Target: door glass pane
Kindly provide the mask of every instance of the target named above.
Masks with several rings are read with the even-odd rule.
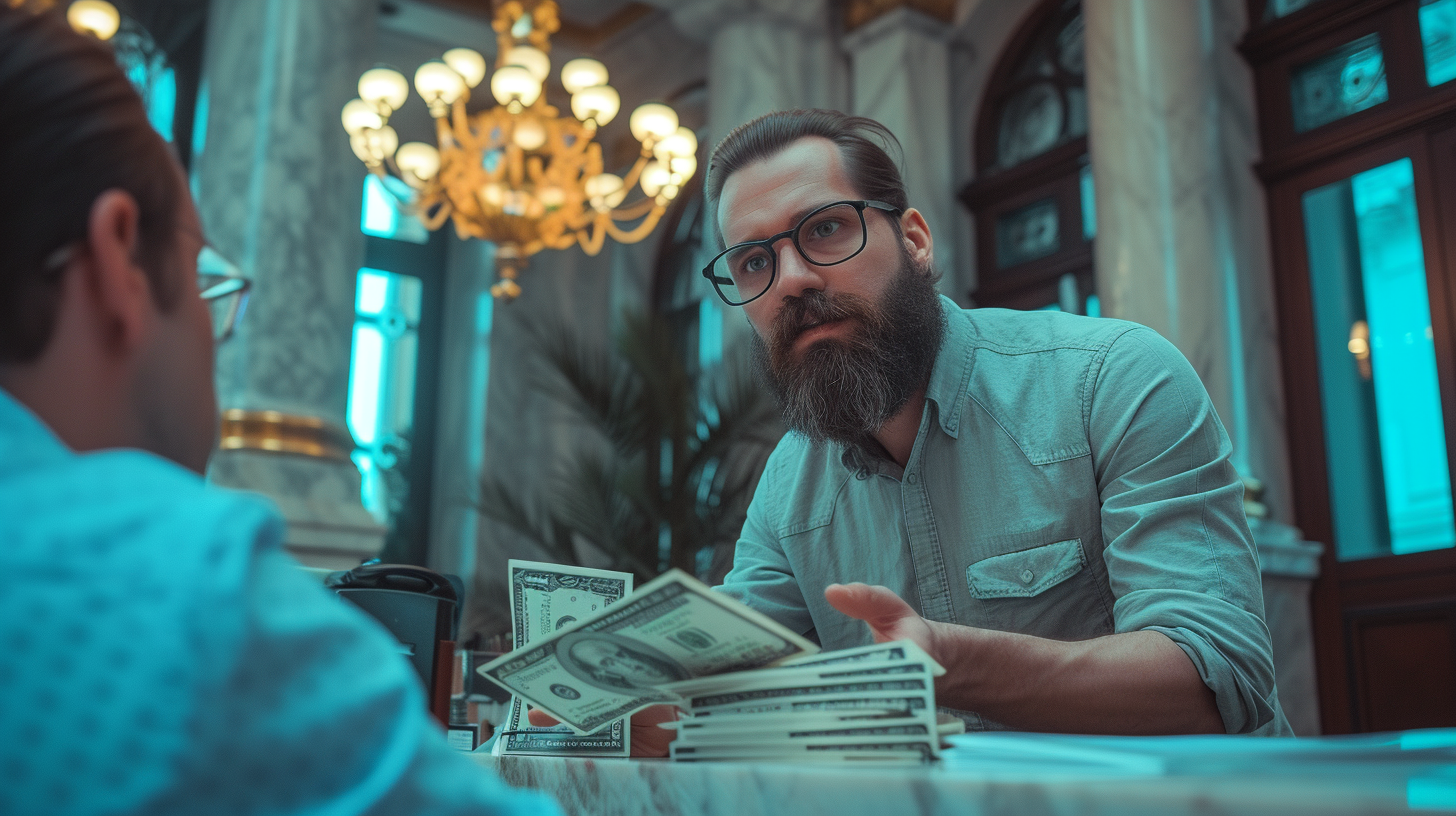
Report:
[[[1423,0],[1419,12],[1419,22],[1428,84],[1433,87],[1456,78],[1456,0]]]
[[[1303,204],[1311,277],[1332,513],[1338,558],[1345,560],[1452,547],[1456,543],[1442,410],[1438,386],[1422,244],[1417,216],[1411,160],[1401,159],[1304,194]]]
[[[1265,19],[1273,19],[1283,17],[1312,4],[1318,0],[1268,0],[1265,12]]]
[[[997,267],[1003,269],[1053,254],[1059,250],[1059,220],[1056,200],[1048,198],[1025,206],[998,217],[996,227],[996,247]]]
[[[1388,94],[1383,56],[1379,35],[1372,33],[1333,50],[1312,61],[1294,69],[1290,80],[1295,132],[1304,132],[1371,107],[1387,100]]]

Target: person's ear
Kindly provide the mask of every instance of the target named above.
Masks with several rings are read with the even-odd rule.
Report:
[[[151,313],[155,307],[149,278],[136,260],[140,246],[140,222],[139,207],[132,194],[113,188],[104,192],[93,202],[88,219],[86,243],[80,247],[77,261],[102,323],[101,328],[114,351],[128,351],[139,343],[146,331]]]
[[[902,238],[905,248],[918,268],[928,270],[933,267],[933,239],[928,224],[918,209],[910,208],[903,213],[900,219]]]

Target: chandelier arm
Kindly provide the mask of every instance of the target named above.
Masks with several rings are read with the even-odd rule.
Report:
[[[624,188],[630,189],[637,184],[641,174],[649,160],[649,156],[645,153],[639,156],[633,166],[628,172],[624,178]]]
[[[654,198],[643,198],[625,207],[621,207],[610,211],[612,219],[616,221],[631,221],[642,217],[651,211],[658,204]]]
[[[605,232],[620,243],[635,243],[645,238],[655,227],[666,208],[659,206],[653,208],[642,223],[633,229],[624,231],[610,220],[605,223]]]
[[[590,256],[595,256],[600,252],[607,234],[606,226],[610,223],[610,218],[599,217],[577,233],[578,240],[583,251]]]

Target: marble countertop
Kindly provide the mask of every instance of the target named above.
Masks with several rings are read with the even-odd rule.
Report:
[[[1186,776],[1110,779],[1005,777],[930,766],[908,769],[881,767],[840,768],[788,763],[672,763],[665,760],[573,759],[538,757],[494,757],[479,751],[473,758],[511,784],[542,790],[556,797],[567,814],[703,814],[707,815],[790,814],[797,816],[937,816],[944,814],[1131,816],[1138,814],[1179,814],[1253,816],[1264,814],[1311,814],[1456,813],[1456,767],[1372,766],[1357,773],[1334,773],[1311,776],[1262,775],[1239,778]]]

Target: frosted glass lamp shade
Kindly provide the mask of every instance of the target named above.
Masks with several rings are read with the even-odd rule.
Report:
[[[694,155],[676,156],[666,161],[675,183],[680,185],[685,183],[693,174],[698,166]]]
[[[547,142],[548,134],[546,128],[537,118],[524,117],[516,122],[512,134],[512,139],[516,145],[525,150],[529,151],[538,149]]]
[[[478,52],[472,49],[461,47],[451,49],[445,52],[443,59],[448,66],[463,78],[468,87],[473,88],[479,85],[486,73],[486,63],[484,57]]]
[[[589,58],[578,58],[569,61],[562,67],[561,76],[562,84],[569,93],[574,94],[586,88],[606,85],[608,81],[608,73],[606,67],[597,60]]]
[[[526,45],[519,45],[507,51],[502,65],[517,65],[527,69],[538,83],[544,83],[550,73],[550,60],[546,53],[532,46]]]
[[[631,116],[629,123],[633,137],[642,142],[656,142],[674,133],[679,126],[677,114],[669,106],[659,103],[647,103],[638,107]]]
[[[361,75],[358,86],[360,98],[375,108],[382,116],[386,116],[401,107],[408,96],[408,84],[402,74],[390,68],[373,68]]]
[[[442,61],[430,61],[421,65],[415,74],[415,88],[427,104],[433,105],[437,102],[448,105],[460,98],[467,91],[467,84],[464,78]]]
[[[435,176],[440,166],[440,156],[437,148],[422,142],[409,142],[399,147],[395,157],[396,164],[405,177],[405,181],[413,183],[411,176],[421,182],[427,181]]]
[[[497,69],[491,79],[491,92],[500,105],[508,105],[516,100],[523,106],[530,107],[540,95],[543,85],[524,67],[516,65],[507,65]]]
[[[672,183],[672,176],[670,170],[660,162],[654,160],[646,164],[643,169],[639,181],[645,194],[650,197],[655,197],[668,185]]]
[[[690,156],[695,156],[698,146],[698,142],[695,134],[691,129],[680,125],[673,133],[663,138],[654,145],[654,152],[660,160]]]
[[[351,137],[351,146],[358,158],[371,168],[379,165],[386,158],[393,155],[398,146],[398,135],[394,129],[386,125],[374,130],[365,130]]]
[[[100,40],[109,40],[119,28],[120,18],[118,11],[113,5],[105,0],[76,0],[67,9],[67,20],[74,30],[81,33],[88,33]]]
[[[372,106],[360,99],[353,99],[344,106],[341,117],[343,126],[347,133],[352,136],[366,129],[379,128],[385,123]]]
[[[581,121],[593,120],[598,126],[603,126],[612,121],[620,108],[620,99],[617,91],[609,86],[602,85],[583,89],[573,94],[571,101],[572,113]]]

